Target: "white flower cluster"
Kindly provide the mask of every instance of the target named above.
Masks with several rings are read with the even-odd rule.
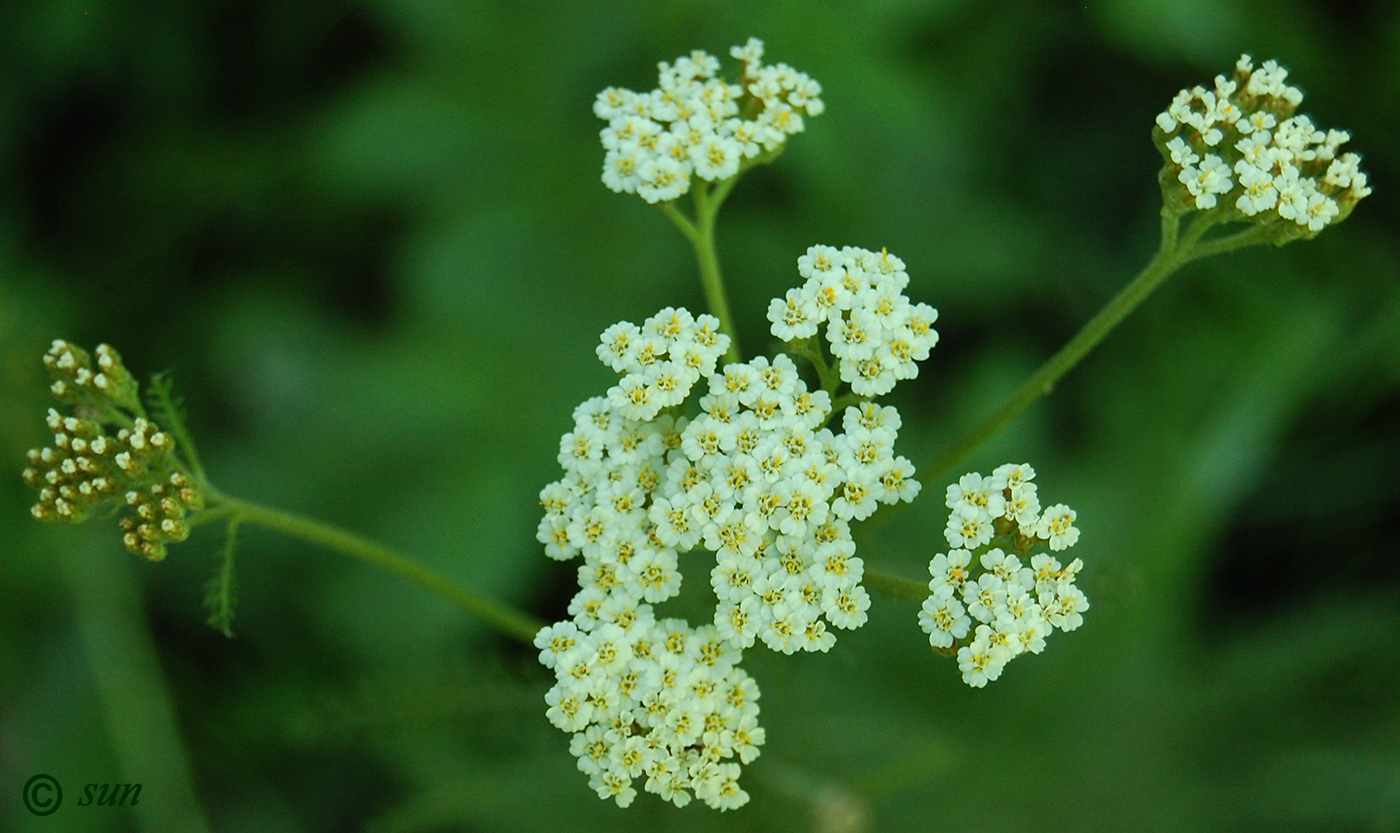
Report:
[[[878,253],[851,247],[813,246],[799,261],[799,273],[808,280],[802,287],[789,290],[784,298],[772,300],[768,312],[772,333],[785,342],[814,337],[824,325],[831,352],[839,361],[840,378],[859,396],[870,397],[887,394],[899,380],[916,378],[918,371],[916,363],[927,358],[939,335],[932,327],[938,312],[925,304],[911,304],[903,292],[909,280],[902,260],[885,252]]]
[[[692,175],[708,181],[726,180],[738,173],[742,161],[781,147],[790,135],[804,131],[803,115],[814,116],[823,112],[820,83],[785,64],[763,65],[763,43],[751,37],[746,45],[733,47],[730,54],[744,63],[742,87],[716,77],[720,61],[699,49],[673,63],[659,63],[659,89],[641,93],[611,86],[598,94],[593,112],[609,124],[600,133],[606,153],[602,180],[612,191],[640,194],[649,204],[677,199],[689,190]]]
[[[619,322],[606,330],[596,351],[600,360],[623,376],[619,383],[608,391],[608,404],[622,417],[643,422],[651,420],[663,409],[683,404],[697,380],[713,375],[718,360],[728,349],[730,338],[719,332],[719,320],[709,315],[694,317],[685,309],[666,308],[645,321],[640,328],[628,322]]]
[[[1021,561],[1043,542],[1057,553],[1075,544],[1079,537],[1074,510],[1060,503],[1041,511],[1030,464],[1008,464],[997,468],[989,478],[972,472],[948,487],[946,505],[952,510],[945,535],[952,550],[937,554],[929,564],[931,595],[924,602],[918,621],[935,649],[956,648],[964,683],[977,688],[998,679],[1006,663],[1025,652],[1040,654],[1052,629],[1075,630],[1082,622],[1082,612],[1090,608],[1087,598],[1073,583],[1083,564],[1078,558],[1063,567],[1055,557],[1042,553],[1030,556],[1028,566]],[[981,573],[974,575],[974,561],[981,566]],[[959,646],[972,630],[972,639]]]
[[[1281,218],[1314,233],[1346,216],[1357,201],[1369,194],[1366,175],[1359,170],[1360,157],[1352,153],[1338,154],[1339,147],[1351,137],[1344,130],[1319,131],[1307,116],[1294,114],[1303,97],[1299,90],[1284,83],[1288,72],[1271,60],[1256,69],[1249,55],[1242,55],[1230,80],[1217,75],[1213,91],[1200,87],[1181,91],[1155,121],[1163,136],[1157,142],[1197,209],[1212,209],[1220,196],[1237,193],[1233,207],[1244,217],[1265,221]],[[1168,140],[1181,127],[1190,128]]]
[[[746,801],[732,756],[747,764],[764,738],[757,724],[757,687],[737,666],[743,649],[759,641],[780,652],[827,651],[836,639],[826,626],[853,628],[864,624],[869,603],[849,526],[885,503],[913,500],[920,488],[910,462],[892,451],[901,422],[896,409],[867,402],[844,409],[839,435],[826,426],[833,415],[829,391],[810,391],[788,355],[716,367],[729,342],[714,318],[668,307],[638,326],[623,322],[605,330],[597,353],[623,379],[604,397],[591,398],[574,411],[574,429],[561,438],[558,458],[566,475],[540,492],[545,512],[537,534],[552,559],[584,558],[569,619],[540,632],[541,662],[555,670],[558,683],[548,696],[550,720],[575,736],[574,751],[601,796],[631,802],[633,778],[647,775],[646,789],[683,805],[693,794],[713,807],[735,807]],[[816,246],[800,261],[808,272],[814,259],[826,264],[809,283],[815,301],[808,336],[826,321],[833,352],[849,343],[844,315],[861,322],[890,355],[889,341],[911,344],[908,355],[926,356],[937,336],[928,326],[936,313],[899,293],[907,281],[897,257]],[[716,555],[710,581],[718,600],[713,624],[692,630],[681,620],[656,621],[652,606],[680,592],[679,553],[702,547]],[[676,415],[703,379],[695,418]],[[888,372],[912,376],[896,361]]]
[[[715,809],[734,809],[748,802],[748,794],[738,786],[739,764],[725,761],[734,757],[747,764],[759,754],[765,732],[757,723],[759,690],[753,680],[737,666],[741,652],[718,636],[712,625],[693,630],[684,620],[655,621],[649,605],[613,605],[607,622],[584,627],[567,620],[541,630],[535,640],[543,664],[555,671],[558,682],[547,694],[547,717],[558,728],[573,735],[569,749],[601,799],[613,798],[620,807],[627,807],[635,797],[634,778],[646,777],[644,788],[681,808],[694,796]]]

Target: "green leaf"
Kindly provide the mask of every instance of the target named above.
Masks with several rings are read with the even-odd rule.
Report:
[[[152,416],[157,423],[174,435],[179,451],[195,476],[202,483],[207,482],[207,478],[184,420],[183,399],[174,395],[169,371],[164,371],[152,375],[147,397]]]
[[[209,612],[207,624],[219,630],[226,636],[232,638],[233,634],[231,626],[236,598],[234,564],[239,518],[236,516],[231,518],[226,529],[224,547],[221,553],[217,572],[207,583],[204,605]]]

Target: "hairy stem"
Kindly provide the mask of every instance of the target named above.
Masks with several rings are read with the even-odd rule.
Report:
[[[462,587],[401,553],[359,535],[321,521],[303,517],[254,503],[219,495],[217,499],[218,508],[228,510],[230,515],[244,523],[265,527],[369,563],[398,575],[446,599],[500,632],[528,644],[532,644],[535,634],[546,624],[521,611]]]

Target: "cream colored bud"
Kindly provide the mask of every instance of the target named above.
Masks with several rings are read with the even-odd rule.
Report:
[[[101,455],[105,454],[109,449],[109,444],[106,436],[97,436],[89,445],[90,449],[94,454]]]
[[[129,506],[135,506],[141,503],[142,497],[141,493],[132,489],[125,494],[125,499]]]
[[[69,458],[62,461],[60,465],[60,470],[65,474],[71,475],[77,473],[77,466],[73,458]]]
[[[163,449],[167,446],[169,441],[167,435],[162,432],[157,432],[151,436],[149,441],[151,446],[157,449]]]
[[[71,442],[71,449],[76,453],[81,454],[86,452],[88,448],[88,442],[80,437],[74,437]]]
[[[70,438],[67,434],[60,432],[55,434],[54,440],[56,448],[68,448]]]
[[[109,386],[109,382],[107,377],[104,373],[99,373],[94,376],[93,381],[94,386],[103,391],[107,390]]]
[[[148,521],[153,520],[156,514],[155,508],[150,504],[143,503],[137,506],[135,510],[137,515],[143,520]]]
[[[183,489],[189,485],[189,480],[183,473],[178,471],[171,474],[169,480],[170,484],[176,488]]]
[[[91,481],[83,481],[78,485],[78,490],[81,495],[85,497],[90,497],[93,492],[93,487]]]
[[[50,389],[52,394],[56,397],[62,398],[68,394],[68,386],[63,380],[57,380],[52,383]]]

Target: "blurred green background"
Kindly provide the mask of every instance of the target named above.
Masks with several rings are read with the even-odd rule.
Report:
[[[0,27],[0,454],[0,559],[0,829],[112,831],[965,830],[1400,831],[1400,229],[1394,192],[1400,151],[1400,5],[1380,0],[777,3],[151,2],[12,1]],[[214,569],[218,532],[203,528],[158,565],[125,554],[110,523],[55,527],[32,522],[19,474],[25,449],[47,442],[41,354],[53,337],[118,346],[137,375],[172,369],[213,480],[227,492],[335,521],[401,548],[454,578],[556,620],[574,587],[574,566],[548,562],[534,538],[538,488],[559,476],[554,454],[573,405],[610,384],[592,349],[607,324],[701,301],[689,248],[655,208],[602,187],[593,94],[609,84],[651,89],[657,63],[700,47],[720,55],[750,35],[824,84],[827,109],[774,165],[746,176],[722,216],[720,245],[746,354],[767,352],[765,301],[798,282],[794,259],[814,242],[890,249],[908,261],[912,297],[940,308],[943,339],[917,381],[901,385],[902,453],[926,465],[1076,330],[1155,249],[1158,199],[1151,121],[1176,91],[1228,70],[1242,50],[1283,61],[1319,124],[1351,129],[1376,193],[1316,241],[1196,263],[1174,278],[1057,389],[962,469],[1032,461],[1045,499],[1079,510],[1087,623],[982,691],[962,686],[954,662],[931,656],[911,603],[877,595],[869,624],[818,657],[748,651],[746,666],[762,687],[766,751],[743,775],[753,801],[737,814],[674,808],[645,793],[625,812],[594,797],[543,709],[551,678],[533,657],[417,587],[291,540],[249,529],[241,547],[235,640],[205,627],[201,587]],[[859,540],[867,564],[917,579],[943,539],[937,489]],[[75,806],[84,782],[142,782],[136,810]],[[65,806],[45,819],[23,810],[20,787],[40,771],[64,783]],[[709,591],[694,566],[685,576],[692,605]]]

